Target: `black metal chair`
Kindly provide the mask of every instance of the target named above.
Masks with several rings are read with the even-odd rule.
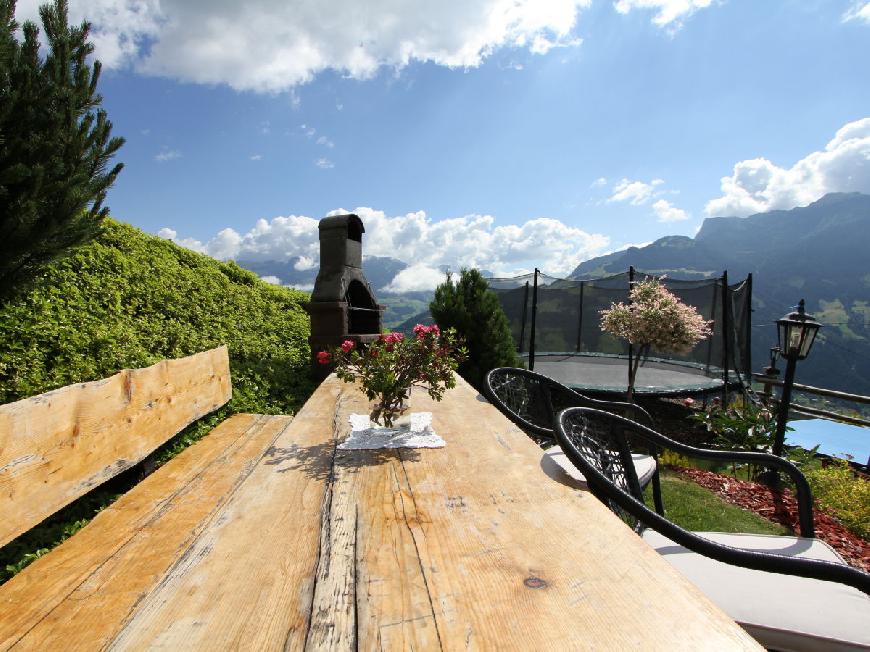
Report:
[[[488,399],[514,423],[534,439],[556,442],[555,423],[557,413],[565,408],[582,406],[619,414],[652,428],[654,422],[649,413],[641,407],[631,403],[597,400],[586,396],[546,376],[525,369],[504,367],[491,370],[485,377],[484,388]],[[651,447],[647,455],[634,455],[633,464],[647,471],[637,479],[641,488],[652,482],[654,502],[657,509],[661,509],[661,492],[655,448]],[[556,464],[563,466],[562,460],[556,460]],[[571,475],[571,469],[564,470]]]
[[[784,459],[764,453],[700,449],[676,442],[645,426],[609,412],[581,407],[562,410],[556,418],[556,437],[565,454],[585,476],[591,491],[746,629],[765,646],[777,649],[824,649],[829,647],[870,645],[870,575],[848,566],[833,550],[814,537],[812,497],[808,483],[798,468]],[[725,462],[738,461],[772,468],[788,476],[795,484],[799,510],[800,537],[688,532],[645,506],[631,460],[627,437],[648,441],[654,447],[671,449],[686,456]]]

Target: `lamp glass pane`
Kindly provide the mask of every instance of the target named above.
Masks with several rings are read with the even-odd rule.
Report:
[[[799,325],[795,324],[791,324],[789,328],[788,339],[788,352],[791,353],[800,351],[804,333],[804,329]]]
[[[813,344],[815,338],[818,331],[818,327],[804,327],[805,335],[801,344],[799,355],[800,359],[805,359],[808,355]]]

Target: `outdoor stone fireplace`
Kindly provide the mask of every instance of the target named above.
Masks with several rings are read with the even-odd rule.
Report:
[[[361,220],[355,213],[324,218],[319,222],[320,267],[307,309],[311,319],[311,334],[309,339],[312,356],[312,368],[315,376],[324,377],[332,368],[316,363],[316,353],[341,344],[346,338],[362,343],[374,341],[381,333],[383,307],[378,304],[371,287],[362,270],[362,235],[365,230]]]

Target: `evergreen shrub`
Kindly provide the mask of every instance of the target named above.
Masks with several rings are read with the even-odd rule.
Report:
[[[484,377],[489,370],[498,367],[519,367],[520,363],[508,320],[495,293],[491,291],[485,278],[475,269],[463,269],[456,283],[451,276],[435,289],[435,295],[430,305],[430,311],[434,320],[442,330],[455,329],[464,342],[467,350],[467,359],[459,365],[458,373],[478,390],[482,388]]]

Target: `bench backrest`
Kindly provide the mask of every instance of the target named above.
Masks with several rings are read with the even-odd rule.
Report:
[[[165,360],[146,368],[122,371],[107,379],[69,386],[16,402],[0,406],[0,547],[77,498],[137,463],[191,423],[229,401],[231,392],[228,352],[225,346],[179,359]]]

